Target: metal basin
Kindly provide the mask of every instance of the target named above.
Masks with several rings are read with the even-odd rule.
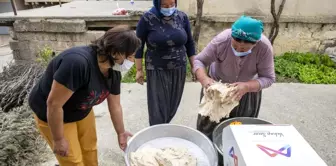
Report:
[[[125,151],[125,157],[124,155],[126,166],[130,166],[131,161],[130,160],[130,156],[131,152],[135,152],[139,148],[148,142],[160,138],[170,137],[174,137],[188,141],[198,146],[204,153],[208,159],[210,166],[218,166],[218,154],[212,142],[205,135],[198,131],[192,128],[180,125],[170,124],[161,124],[146,128],[142,130],[137,133],[128,141],[128,145]]]
[[[245,117],[238,117],[236,118],[229,119],[225,121],[224,121],[218,125],[217,125],[212,134],[213,142],[215,147],[219,154],[219,159],[222,160],[223,151],[222,150],[222,133],[223,129],[231,123],[235,121],[241,122],[241,124],[273,124],[265,120],[257,118]]]

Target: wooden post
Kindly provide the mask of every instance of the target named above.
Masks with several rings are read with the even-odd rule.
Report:
[[[11,2],[11,3],[15,17],[17,14],[17,10],[16,5],[14,0],[10,0]]]
[[[269,35],[269,39],[272,45],[273,45],[274,42],[278,34],[279,30],[279,22],[281,14],[283,10],[284,6],[286,2],[286,0],[282,0],[282,1],[279,7],[278,12],[279,13],[276,13],[275,6],[275,0],[271,0],[271,13],[273,17],[273,24],[271,28],[270,34]]]
[[[203,12],[203,8],[204,0],[197,0],[197,10],[195,24],[193,35],[194,40],[196,49],[197,53],[198,51],[198,47],[199,49],[198,45],[199,39],[201,28],[201,24]]]

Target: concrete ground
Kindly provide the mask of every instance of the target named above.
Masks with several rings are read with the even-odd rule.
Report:
[[[316,85],[294,84],[274,84],[271,88],[264,90],[260,117],[274,123],[289,124],[293,124],[297,129],[316,151],[329,166],[336,165],[336,131],[334,128],[336,125],[336,85]],[[95,108],[98,137],[99,165],[104,166],[120,166],[124,165],[123,153],[118,147],[116,135],[107,109],[106,103],[103,103]],[[137,84],[122,84],[122,89],[121,100],[123,108],[125,126],[130,132],[135,133],[148,126],[148,122],[146,94],[146,86],[142,86]],[[185,125],[195,128],[200,88],[200,83],[186,83],[184,93],[180,107],[172,123]],[[48,162],[43,165],[51,165],[56,163],[55,159]]]
[[[119,7],[131,10],[145,11],[151,8],[153,4],[152,1],[135,1],[134,5],[131,5],[130,1],[121,1],[117,3],[116,1],[74,1],[62,5],[62,8],[58,5],[53,6],[49,7],[25,10],[18,11],[17,16],[14,16],[13,12],[3,13],[0,14],[0,20],[11,20],[15,18],[20,19],[29,17],[30,18],[70,18],[68,17],[75,18],[73,17],[80,18],[94,18],[104,17],[107,19],[108,17],[117,18],[122,18],[126,16],[112,16],[112,12]],[[101,18],[99,19],[105,19]]]
[[[260,117],[274,123],[280,123],[293,124],[303,136],[323,159],[331,166],[336,165],[336,131],[334,128],[336,125],[336,85],[317,85],[295,84],[274,84],[273,86],[263,91],[263,97]],[[106,101],[100,105],[95,107],[98,139],[99,166],[120,166],[124,165],[123,152],[119,149],[116,136],[107,108]],[[128,130],[134,134],[140,130],[148,126],[147,104],[146,97],[146,85],[142,86],[138,84],[122,84],[122,89],[121,100],[123,108],[125,125]],[[195,128],[200,88],[200,83],[186,83],[184,93],[179,110],[172,122],[172,123],[185,125]],[[10,48],[8,47],[0,47],[0,73],[3,67],[13,59]],[[41,166],[52,166],[57,162],[50,152],[50,160]]]
[[[12,51],[9,47],[10,46],[2,46],[4,47],[0,47],[0,72],[4,71],[3,70],[3,67],[7,65],[8,63],[12,61],[13,58]]]

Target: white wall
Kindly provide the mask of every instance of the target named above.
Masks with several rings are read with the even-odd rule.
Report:
[[[259,16],[270,15],[270,8],[271,0],[204,0],[204,7],[203,9],[204,15],[240,15],[243,13],[247,13]],[[336,20],[336,0],[287,0],[282,15],[296,17],[294,16],[303,17],[330,16],[335,16]],[[189,14],[195,14],[197,9],[196,6],[198,0],[180,0],[178,6],[181,9]],[[276,0],[276,7],[278,7],[282,0]]]

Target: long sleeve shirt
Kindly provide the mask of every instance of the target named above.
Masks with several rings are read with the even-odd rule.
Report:
[[[246,82],[255,79],[260,83],[261,89],[267,88],[272,85],[275,81],[274,61],[273,52],[273,48],[266,36],[262,35],[261,39],[252,50],[252,53],[244,57],[238,57],[234,55],[231,45],[231,29],[227,29],[222,32],[216,36],[214,38],[195,58],[194,63],[194,67],[193,72],[195,72],[200,68],[205,68],[209,65],[209,74],[211,78],[217,81],[221,80],[223,82],[227,83],[242,82]]]
[[[163,18],[150,11],[147,12],[143,15],[138,23],[136,31],[137,35],[142,41],[142,46],[137,52],[135,56],[138,59],[143,58],[144,47],[146,42],[147,49],[145,54],[146,70],[156,70],[175,69],[186,65],[187,60],[186,55],[191,56],[195,55],[195,49],[194,42],[191,31],[189,20],[186,14],[181,11],[177,11],[172,15],[170,20],[166,20]]]

